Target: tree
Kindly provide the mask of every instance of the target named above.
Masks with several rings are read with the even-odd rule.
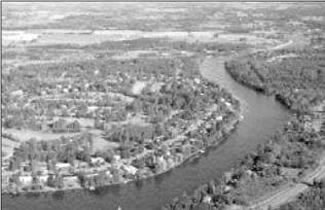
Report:
[[[56,187],[55,178],[53,174],[50,174],[47,180],[47,185],[50,187]]]
[[[58,174],[56,174],[55,179],[55,187],[61,189],[64,187],[64,184],[62,175]]]

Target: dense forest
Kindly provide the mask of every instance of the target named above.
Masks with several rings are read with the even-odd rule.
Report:
[[[324,48],[311,48],[310,49],[298,50],[285,49],[273,52],[268,55],[261,53],[238,58],[226,63],[226,68],[231,75],[238,81],[259,91],[269,94],[274,94],[278,100],[289,108],[296,111],[303,112],[325,100],[325,87]]]

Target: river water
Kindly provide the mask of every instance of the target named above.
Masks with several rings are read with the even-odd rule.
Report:
[[[2,196],[2,208],[10,210],[20,209],[25,210],[56,210],[60,209],[75,210],[116,210],[119,205],[124,210],[157,210],[177,196],[181,196],[184,191],[191,193],[199,186],[220,175],[233,167],[235,163],[246,154],[256,148],[259,143],[262,143],[287,121],[290,113],[272,98],[257,93],[235,82],[227,73],[224,68],[224,57],[206,57],[202,63],[200,69],[203,76],[210,81],[215,82],[225,88],[241,100],[244,118],[240,123],[236,131],[229,136],[229,138],[217,147],[210,149],[198,159],[188,162],[173,170],[164,174],[135,183],[105,187],[102,191],[95,193],[82,190],[71,191],[56,193],[49,193],[38,195],[21,195],[16,197],[12,197],[8,195]]]

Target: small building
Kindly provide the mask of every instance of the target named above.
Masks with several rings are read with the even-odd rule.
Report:
[[[92,165],[93,164],[97,164],[101,165],[105,163],[105,162],[104,158],[100,157],[92,157],[91,160]]]
[[[1,179],[1,185],[3,186],[7,186],[9,183],[10,176],[6,174],[2,174]]]
[[[74,120],[73,122],[68,124],[66,127],[67,131],[70,132],[80,132],[81,126],[79,122],[80,121]]]
[[[117,161],[121,160],[121,156],[119,155],[114,155],[113,157],[115,161]]]
[[[56,121],[51,125],[50,126],[52,127],[52,131],[56,133],[63,132],[65,132],[66,128],[66,124],[67,124],[66,120],[62,119],[60,119]]]
[[[138,169],[136,167],[129,165],[122,165],[121,168],[123,170],[129,174],[135,175]]]
[[[63,177],[64,182],[78,182],[78,177],[76,176],[67,176]]]
[[[28,175],[22,175],[24,176],[19,176],[19,180],[22,184],[23,185],[28,185],[32,184],[33,179],[32,176]]]
[[[11,92],[11,95],[14,96],[22,96],[24,94],[23,91],[24,90],[18,90]]]
[[[108,170],[105,172],[108,177],[110,178],[114,177],[113,176],[110,170]]]
[[[222,121],[223,120],[223,116],[221,115],[217,117],[216,118],[217,121]]]
[[[78,162],[77,166],[78,164],[78,168],[87,168],[88,167],[88,163],[86,162]]]
[[[40,175],[39,178],[40,182],[43,184],[47,183],[49,176],[47,175]]]
[[[62,173],[68,174],[70,173],[69,171],[71,167],[71,164],[69,163],[56,163],[56,169]]]

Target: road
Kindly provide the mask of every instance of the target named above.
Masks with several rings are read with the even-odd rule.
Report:
[[[270,50],[279,50],[287,47],[291,45],[292,43],[293,45],[293,40],[289,40],[288,42],[281,44],[271,48]]]
[[[292,185],[287,185],[283,187],[278,191],[269,196],[268,196],[256,201],[246,209],[249,210],[268,210],[269,207],[275,208],[292,200],[299,195],[299,194],[308,189],[308,187],[305,183],[304,185],[303,182],[312,183],[314,179],[320,179],[325,178],[325,155],[324,155],[320,162],[320,165],[312,172],[307,175],[302,181],[302,182]]]

